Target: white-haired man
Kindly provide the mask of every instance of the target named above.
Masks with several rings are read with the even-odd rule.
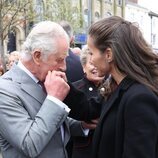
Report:
[[[69,40],[67,35],[60,25],[49,21],[45,21],[37,24],[32,30],[26,39],[19,63],[17,65],[13,65],[11,69],[1,77],[0,82],[0,144],[3,158],[34,158],[32,157],[41,158],[66,158],[67,156],[65,146],[68,141],[71,134],[84,135],[80,122],[67,118],[70,109],[62,102],[69,91],[69,86],[66,82],[66,77],[64,72],[66,69],[65,60],[69,47]],[[45,86],[45,90],[42,89],[42,82]],[[62,82],[61,87],[57,84]]]

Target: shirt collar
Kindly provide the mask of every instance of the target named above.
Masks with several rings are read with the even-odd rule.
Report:
[[[21,69],[28,75],[37,83],[40,81],[24,66],[21,61],[19,61],[17,65],[20,69]]]

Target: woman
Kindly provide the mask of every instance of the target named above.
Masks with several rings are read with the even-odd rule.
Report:
[[[90,52],[87,45],[85,47],[84,46],[80,55],[80,58],[83,69],[85,75],[84,76],[81,80],[74,82],[73,84],[75,87],[83,92],[84,92],[88,99],[92,98],[97,96],[100,97],[99,87],[100,85],[103,81],[104,77],[102,77],[98,78],[98,71],[96,67],[91,63],[89,59],[90,57]],[[92,139],[94,131],[95,130],[91,130],[88,135],[88,137],[74,137],[73,140],[73,145],[72,158],[91,158],[92,156]]]
[[[94,134],[93,147],[93,152],[94,158],[158,158],[158,86],[158,57],[154,54],[152,49],[144,39],[139,29],[133,24],[117,16],[113,16],[108,18],[100,20],[92,25],[89,30],[88,40],[88,44],[91,54],[90,60],[98,69],[100,77],[106,74],[111,74],[111,77],[118,86],[110,96],[105,104],[97,127]]]
[[[98,95],[98,88],[103,81],[104,77],[102,77],[98,78],[98,73],[97,66],[96,68],[90,60],[89,61],[90,57],[90,53],[89,49],[87,45],[86,44],[84,48],[83,46],[82,52],[80,56],[80,58],[81,64],[83,68],[84,76],[82,79],[77,81],[73,83],[73,85],[84,92],[87,96],[89,98],[90,98],[94,96]]]
[[[103,106],[99,122],[93,136],[93,158],[158,158],[158,57],[144,39],[139,29],[133,24],[117,16],[113,16],[106,19],[99,20],[90,27],[88,35],[88,44],[91,54],[90,61],[97,67],[99,76],[110,75],[111,77],[109,84],[105,83],[105,95],[107,99]],[[82,115],[82,119],[89,119],[99,114],[97,110],[99,105],[102,102],[95,102],[92,99],[88,101],[83,94],[77,92],[70,84],[70,92],[64,101],[71,109],[71,115],[78,115],[78,119]],[[107,94],[108,91],[110,95]],[[94,105],[96,105],[94,109]]]

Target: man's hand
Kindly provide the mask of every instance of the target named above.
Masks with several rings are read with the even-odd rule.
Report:
[[[67,81],[66,76],[64,72],[56,71],[49,71],[46,77],[45,82],[44,84],[48,95],[52,96],[62,101],[63,101],[69,92],[70,88],[68,84],[67,85]]]

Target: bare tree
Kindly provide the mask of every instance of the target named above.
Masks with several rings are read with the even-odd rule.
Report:
[[[80,3],[76,3],[76,5],[73,5],[72,0],[48,0],[50,1],[46,1],[44,7],[45,8],[44,17],[46,19],[52,20],[57,22],[63,20],[65,20],[71,23],[75,31],[78,32],[82,27],[83,20],[82,15]]]
[[[69,21],[72,25],[72,26],[75,31],[75,32],[79,32],[80,28],[82,28],[83,18],[82,20],[81,8],[80,3],[74,6],[72,3],[72,0],[43,0],[0,0],[0,54],[3,61],[3,66],[5,71],[6,71],[6,67],[4,55],[4,39],[6,42],[7,36],[8,38],[9,33],[14,33],[14,27],[20,24],[24,26],[22,27],[25,27],[25,35],[27,35],[29,31],[29,27],[26,27],[31,23],[29,22],[34,23],[38,22],[42,20],[52,20],[57,22],[63,20]]]
[[[27,16],[26,12],[30,6],[31,2],[31,0],[0,0],[0,53],[3,63],[3,67],[5,72],[6,71],[6,67],[4,53],[4,39],[5,41],[9,33],[13,31],[14,27],[15,26],[20,24],[25,25],[27,18],[28,20],[28,14]]]

